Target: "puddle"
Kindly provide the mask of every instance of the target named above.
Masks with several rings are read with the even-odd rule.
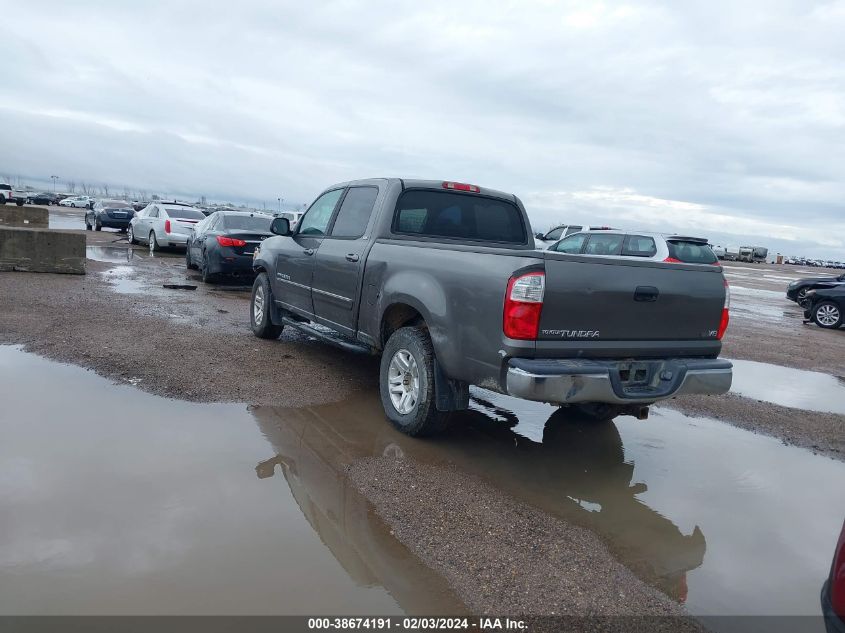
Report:
[[[272,477],[278,458],[245,405],[186,403],[149,395],[127,385],[118,386],[84,369],[56,364],[9,347],[0,347],[0,382],[8,387],[0,420],[0,560],[0,614],[346,614],[457,613],[459,604],[437,576],[417,561],[368,510],[367,503],[316,456],[309,459],[306,447],[284,466],[285,475]]]
[[[818,614],[818,590],[826,575],[845,509],[841,493],[845,464],[716,421],[686,417],[677,411],[656,409],[647,422],[621,417],[613,424],[585,424],[552,407],[473,389],[472,410],[460,416],[455,430],[447,436],[421,441],[402,436],[386,423],[376,394],[362,393],[336,404],[300,409],[178,402],[145,394],[129,386],[115,386],[91,373],[0,346],[0,380],[9,387],[0,424],[0,571],[16,578],[0,595],[0,612],[91,613],[92,606],[102,613],[445,613],[458,607],[443,584],[393,539],[345,480],[345,466],[357,458],[372,455],[404,456],[430,463],[451,463],[548,512],[596,531],[624,564],[699,614]]]
[[[783,291],[779,291],[745,287],[731,284],[731,296],[738,295],[751,296],[765,298],[778,298],[787,301],[785,287]]]
[[[745,360],[730,360],[734,365],[733,381],[731,391],[748,398],[769,402],[783,406],[811,411],[829,412],[845,414],[845,385],[835,377],[822,373]]]
[[[128,246],[120,247],[96,246],[86,246],[86,257],[92,260],[109,263],[124,263],[131,262],[135,256],[133,249]]]
[[[131,278],[135,274],[136,270],[133,266],[125,265],[117,266],[101,273],[104,278],[112,287],[114,291],[120,294],[136,294],[145,292],[147,288],[146,284],[140,280]]]
[[[48,227],[51,229],[72,229],[79,230],[84,229],[83,210],[80,209],[77,216],[63,214],[52,211],[49,212]]]

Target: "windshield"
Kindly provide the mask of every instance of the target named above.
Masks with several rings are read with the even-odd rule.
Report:
[[[225,215],[223,218],[223,228],[230,230],[248,230],[269,232],[272,219],[271,217],[258,215],[253,216],[247,215]]]
[[[169,217],[174,219],[197,220],[201,220],[205,218],[205,216],[202,212],[192,208],[170,207],[166,207],[165,209]]]

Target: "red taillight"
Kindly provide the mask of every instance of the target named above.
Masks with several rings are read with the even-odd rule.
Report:
[[[461,191],[467,191],[477,193],[480,191],[479,187],[474,185],[463,183],[447,181],[442,183],[442,187],[445,189]]]
[[[509,338],[521,340],[536,340],[538,335],[540,319],[543,305],[545,282],[545,276],[543,272],[532,272],[510,278],[507,287],[504,305],[503,326],[503,333]]]
[[[831,571],[830,584],[829,588],[830,592],[830,598],[833,611],[840,617],[845,617],[845,526],[844,524],[838,542]]]
[[[730,287],[728,281],[724,279],[725,294],[725,298],[720,322],[717,334],[717,339],[721,341],[728,327],[729,323],[730,295]]]
[[[682,261],[673,257],[668,257],[662,261],[666,263],[683,263]]]
[[[168,233],[168,235],[171,231],[171,223],[169,219],[168,218],[165,222],[165,233]]]
[[[241,247],[246,245],[245,241],[240,239],[223,236],[217,236],[216,238],[219,245],[229,247]]]

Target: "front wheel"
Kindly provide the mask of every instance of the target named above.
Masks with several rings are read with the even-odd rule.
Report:
[[[189,242],[186,247],[185,261],[186,263],[186,269],[190,270],[196,268],[192,261],[191,256],[191,246]]]
[[[415,327],[404,327],[395,331],[390,337],[382,354],[379,381],[381,401],[387,417],[397,429],[410,436],[432,435],[443,431],[448,425],[450,413],[437,410],[435,403],[434,366],[435,354],[426,330]]]
[[[821,327],[825,329],[838,329],[842,324],[843,318],[841,309],[837,303],[830,301],[823,301],[814,307],[812,312],[813,320]]]
[[[283,330],[283,326],[274,324],[271,319],[270,311],[273,299],[269,281],[266,273],[262,272],[255,279],[252,290],[250,310],[252,330],[256,337],[267,339],[277,339]]]
[[[132,226],[131,225],[128,227],[127,238],[129,244],[133,245],[138,244],[138,243],[134,235],[134,231]]]

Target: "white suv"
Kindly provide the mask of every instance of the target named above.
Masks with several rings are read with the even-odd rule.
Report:
[[[647,260],[670,263],[699,264],[719,265],[719,261],[708,243],[707,239],[649,232],[609,230],[579,232],[568,236],[548,248],[549,252],[559,252],[564,254],[612,258],[616,259]]]

